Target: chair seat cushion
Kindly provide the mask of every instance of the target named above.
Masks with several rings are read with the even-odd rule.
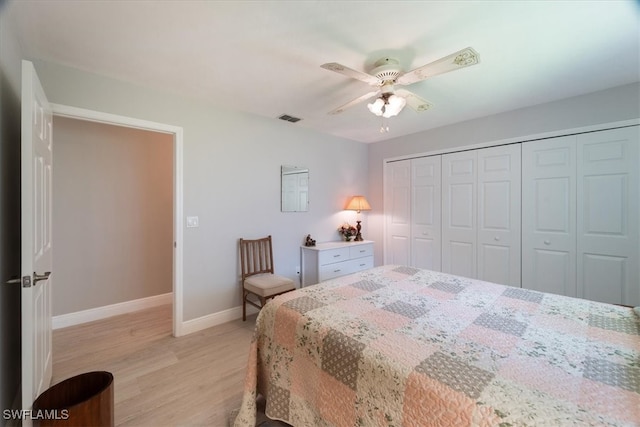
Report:
[[[283,292],[295,289],[294,281],[288,278],[269,273],[264,273],[251,276],[245,279],[244,286],[246,290],[263,297],[266,297]]]

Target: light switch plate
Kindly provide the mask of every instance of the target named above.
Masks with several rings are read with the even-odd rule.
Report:
[[[187,216],[186,219],[187,225],[186,223],[187,228],[194,228],[199,226],[199,220],[198,216]]]

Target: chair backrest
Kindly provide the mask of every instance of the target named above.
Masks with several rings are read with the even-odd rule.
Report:
[[[252,275],[264,273],[274,273],[273,265],[272,242],[271,235],[263,238],[251,240],[240,238],[239,242],[242,280]]]

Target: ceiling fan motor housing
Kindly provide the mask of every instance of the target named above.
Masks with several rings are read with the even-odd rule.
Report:
[[[374,63],[375,68],[371,71],[371,75],[375,76],[379,80],[382,87],[384,88],[385,84],[390,83],[394,83],[400,74],[401,70],[399,63],[396,59],[392,58],[382,58]]]

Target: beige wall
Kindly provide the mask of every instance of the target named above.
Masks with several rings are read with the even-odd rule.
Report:
[[[166,293],[172,291],[173,193],[173,139],[170,135],[59,117],[54,117],[53,224],[54,241],[53,266],[56,275],[53,294],[53,315],[59,315]]]

